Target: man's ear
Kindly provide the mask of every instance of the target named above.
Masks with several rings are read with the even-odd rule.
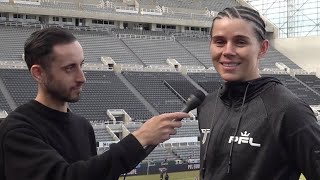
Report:
[[[43,70],[40,65],[34,64],[36,65],[33,65],[30,69],[31,74],[34,79],[39,83],[42,83],[43,79],[43,72],[44,74]]]
[[[260,51],[258,55],[258,59],[262,58],[267,52],[269,47],[269,41],[267,40],[263,40],[261,43],[260,47]]]

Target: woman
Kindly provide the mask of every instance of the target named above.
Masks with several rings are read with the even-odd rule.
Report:
[[[320,179],[320,128],[310,107],[285,87],[276,78],[262,77],[259,73],[259,61],[267,52],[269,43],[266,38],[265,23],[254,9],[240,6],[225,9],[214,18],[211,30],[210,52],[213,65],[221,77],[225,82],[221,88],[215,92],[208,95],[203,103],[198,109],[199,126],[202,133],[201,158],[201,178],[207,180],[232,180],[260,180],[264,179],[271,180],[298,180],[302,172],[308,179]]]

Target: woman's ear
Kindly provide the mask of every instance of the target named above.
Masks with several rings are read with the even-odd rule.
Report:
[[[258,55],[258,59],[262,58],[267,52],[269,47],[269,41],[267,40],[263,40],[261,43],[260,47],[260,51]]]

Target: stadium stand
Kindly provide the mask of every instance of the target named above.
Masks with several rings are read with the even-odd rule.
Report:
[[[200,146],[198,145],[194,145],[192,146],[186,146],[172,147],[172,152],[174,153],[180,158],[186,162],[190,159],[200,159]]]
[[[104,4],[99,3],[91,4],[87,4],[88,2],[85,4],[81,4],[80,9],[83,9],[85,11],[100,12],[105,13],[113,13],[114,11],[114,9],[112,8],[113,7],[107,6],[103,3]]]
[[[167,36],[168,34],[162,31],[155,31],[141,30],[125,29],[112,28],[114,29],[110,30],[115,34],[121,34],[138,35],[155,36]]]
[[[101,64],[101,57],[111,57],[116,63],[123,64],[153,65],[156,64],[167,64],[167,59],[176,59],[181,65],[196,66],[204,66],[207,68],[212,67],[211,59],[209,54],[208,41],[208,36],[204,35],[200,36],[196,34],[190,34],[185,37],[178,36],[177,38],[166,36],[158,36],[166,34],[164,32],[152,31],[128,30],[113,29],[111,30],[105,30],[102,32],[93,32],[74,30],[72,32],[79,40],[83,47],[87,62],[96,63]],[[22,44],[31,33],[39,28],[27,27],[22,27],[0,26],[2,32],[0,36],[4,43],[0,47],[0,58],[7,61],[10,60],[21,60],[23,52],[23,44]],[[291,61],[285,56],[271,46],[266,56],[260,61],[260,69],[269,68],[275,68],[275,62],[281,62],[293,69],[301,69],[300,67]],[[107,31],[109,31],[118,34],[119,38]],[[13,53],[5,53],[10,50]],[[8,37],[17,37],[13,39]]]
[[[271,46],[270,46],[267,53],[265,57],[260,60],[260,69],[262,70],[265,68],[275,68],[275,63],[277,62],[281,62],[285,64],[288,67],[292,69],[302,69],[298,65],[291,61],[291,60]]]
[[[175,146],[171,148],[170,147],[163,147],[160,145],[155,148],[154,152],[153,152],[149,155],[145,161],[160,162],[170,161],[173,160],[180,159],[186,162],[187,162],[188,159],[199,159],[200,154],[199,153],[199,148],[200,146],[195,143],[183,143],[186,145],[180,145],[177,147]],[[197,121],[182,121],[182,127],[179,129],[177,129],[177,134],[170,137],[173,138],[180,138],[193,137],[197,137],[199,136],[198,123]],[[137,123],[129,123],[125,125],[128,129],[131,133],[132,132],[141,126],[141,124]]]
[[[269,74],[265,76],[277,77],[275,78],[277,78],[289,89],[300,98],[310,105],[319,105],[320,103],[320,97],[308,88],[291,76],[287,74]]]
[[[178,42],[183,46],[192,54],[207,68],[212,67],[212,64],[209,52],[209,42],[210,44],[209,37],[207,36],[198,38],[196,37],[190,37],[184,36],[186,37],[176,37],[177,42]]]
[[[163,83],[174,93],[178,95],[176,96],[181,96],[180,100],[181,98],[185,103],[188,98],[189,98],[190,94],[191,94],[196,91],[196,88],[190,83],[185,80],[164,80]]]
[[[17,106],[21,105],[36,97],[36,92],[37,88],[35,82],[30,75],[27,69],[0,69],[0,75],[3,81],[3,82],[10,93],[15,102],[16,102]]]
[[[129,38],[122,38],[123,42],[125,42],[128,46],[144,63],[148,65],[157,64],[166,64],[166,59],[175,59],[182,65],[199,65],[199,66],[203,65],[188,52],[173,40],[171,39],[164,40],[156,37],[153,40],[153,36],[141,36],[143,37]]]
[[[295,77],[299,79],[303,82],[308,86],[315,90],[319,93],[320,93],[320,79],[314,75],[295,75]],[[320,105],[320,102],[319,103]]]
[[[114,140],[110,134],[109,134],[107,130],[106,125],[94,125],[93,128],[94,126],[94,131],[96,139],[97,142],[106,141],[114,141]]]
[[[132,52],[128,50],[126,46],[122,45],[122,42],[117,38],[113,36],[112,36],[106,32],[92,32],[78,31],[74,31],[73,34],[77,37],[79,41],[82,45],[84,50],[85,58],[86,56],[86,61],[94,63],[101,63],[101,57],[111,57],[116,63],[135,64],[142,64],[132,53]]]
[[[10,112],[12,111],[3,94],[2,95],[2,91],[0,94],[0,110],[4,110],[9,113]]]
[[[215,10],[220,10],[226,8],[224,7],[239,5],[236,1],[214,0],[216,1],[208,0],[165,0],[156,0],[157,4],[161,6],[173,7],[174,8],[193,9],[198,9],[202,10],[206,9]]]
[[[156,162],[156,161],[160,162],[174,160],[178,158],[173,154],[173,153],[169,151],[165,148],[160,146],[157,146],[145,159],[144,161],[149,161]]]
[[[198,121],[190,120],[192,121],[188,120],[187,121],[183,120],[182,123],[182,127],[178,129],[177,130],[177,134],[170,137],[173,137],[171,138],[186,137],[196,137],[200,136],[198,125]],[[140,127],[142,125],[139,123],[134,122],[132,123],[125,124],[125,127],[131,132],[132,132]]]
[[[209,93],[213,92],[219,89],[223,82],[218,73],[188,73],[188,76],[194,80],[196,82],[204,89]]]
[[[292,77],[288,74],[261,74],[264,76],[269,76],[278,78],[282,83],[286,86],[299,97],[301,98],[309,104],[312,105],[319,105],[320,103],[320,96],[298,81],[294,78]],[[212,92],[220,87],[222,83],[221,79],[217,73],[188,73],[188,77],[189,76],[202,87],[208,92]],[[316,77],[311,75],[295,75],[299,77],[297,78],[311,77],[315,78],[314,81],[315,88],[320,85],[316,85],[316,80],[320,80]],[[311,84],[309,86],[312,88]],[[305,81],[308,82],[310,81]]]
[[[30,36],[32,32],[33,32],[38,29],[37,28],[23,27],[1,26],[0,24],[0,37],[1,41],[0,46],[0,60],[5,61],[22,61],[22,57],[24,44],[25,40]]]
[[[52,10],[59,12],[56,16],[61,20],[57,22],[50,22],[37,20],[33,22],[23,22],[26,18],[12,20],[7,12],[0,14],[0,62],[22,62],[23,43],[31,33],[43,27],[57,26],[69,29],[78,39],[82,45],[85,56],[85,62],[93,64],[96,68],[84,70],[87,81],[84,86],[80,102],[70,104],[71,110],[87,118],[93,125],[96,137],[99,154],[109,149],[109,144],[114,143],[128,132],[132,132],[141,126],[141,123],[152,116],[154,112],[161,113],[179,111],[184,102],[195,89],[201,87],[209,93],[218,89],[223,82],[217,73],[212,70],[212,64],[209,52],[209,27],[190,27],[194,25],[178,25],[173,28],[171,22],[184,21],[211,23],[213,14],[229,6],[239,5],[237,1],[229,0],[139,0],[139,5],[129,5],[122,0],[110,0],[62,1],[47,1],[41,1],[40,5],[0,2],[1,6],[9,5],[19,11],[26,7],[30,10],[37,8]],[[36,94],[36,87],[27,69],[11,68],[1,68],[0,73],[1,83],[8,91],[14,102],[18,106],[34,98]],[[291,90],[310,105],[320,105],[320,79],[314,75],[298,74],[291,76],[287,74],[262,74],[266,76],[273,76],[278,78]],[[199,141],[187,143],[165,143],[157,146],[145,161],[154,162],[161,162],[173,160],[180,160],[187,162],[191,159],[200,159]],[[274,48],[270,47],[266,57],[260,60],[260,69],[279,70],[275,63],[280,62],[292,69],[301,69],[300,67]],[[183,125],[172,138],[187,138],[191,139],[200,135],[197,121],[183,121]],[[124,109],[132,119],[132,122],[112,122],[106,113],[108,109]],[[72,20],[79,18],[74,16],[83,13],[92,13],[89,18],[83,17],[83,24],[78,26],[71,22],[60,23],[64,15],[59,15],[68,11],[73,12]],[[114,69],[98,68],[107,66],[101,61],[101,57],[111,57],[116,64]],[[0,110],[12,111],[4,94],[0,92]],[[176,59],[187,72],[177,68],[169,68],[167,59]],[[127,18],[124,20],[108,19],[112,13]],[[143,10],[159,12],[157,15],[143,14]],[[151,73],[149,67],[160,67]],[[150,19],[144,24],[141,20],[146,17]],[[118,12],[129,9],[133,12]],[[138,66],[139,71],[130,69]],[[128,22],[133,19],[138,22]],[[48,19],[52,15],[45,15]],[[147,106],[145,100],[152,107]],[[105,143],[102,147],[98,143]],[[165,28],[168,24],[171,28]],[[128,66],[129,69],[121,69]],[[192,66],[197,68],[191,70]]]
[[[124,109],[132,118],[139,119],[147,119],[152,115],[146,108],[123,83],[116,75],[113,71],[85,71],[86,81],[81,97],[81,99],[78,103],[70,104],[71,109],[81,115],[82,115],[92,121],[96,121],[111,120],[106,116],[107,109]]]
[[[198,121],[183,121],[182,123],[182,127],[178,129],[177,130],[177,134],[170,137],[173,137],[171,138],[184,137],[198,137],[200,136],[198,124]]]
[[[131,72],[127,71],[122,73],[132,84],[153,106],[159,113],[179,111],[183,105],[182,100],[178,98],[178,96],[171,91],[164,83],[165,80],[179,81],[183,81],[188,82],[181,74],[173,72]]]
[[[132,132],[139,128],[141,125],[141,123],[133,122],[134,123],[129,123],[125,124],[125,127],[129,130],[127,131]]]
[[[55,1],[53,2],[45,1],[41,1],[40,5],[42,6],[40,7],[47,8],[61,9],[72,10],[76,10],[80,9],[76,6],[76,4],[72,2],[70,2]]]

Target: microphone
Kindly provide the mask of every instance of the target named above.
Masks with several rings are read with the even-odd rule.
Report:
[[[181,112],[183,112],[187,113],[192,110],[198,107],[204,100],[206,96],[205,95],[201,90],[197,90],[192,94],[191,94],[189,98],[187,100],[184,106],[181,110]],[[148,145],[145,149],[146,153],[149,155],[154,149],[157,145]],[[183,119],[181,119],[177,119],[173,121],[179,121]]]
[[[200,90],[196,90],[193,94],[191,94],[189,98],[187,100],[184,107],[181,110],[181,112],[183,112],[187,113],[192,110],[196,108],[202,103],[205,98],[205,94]]]

